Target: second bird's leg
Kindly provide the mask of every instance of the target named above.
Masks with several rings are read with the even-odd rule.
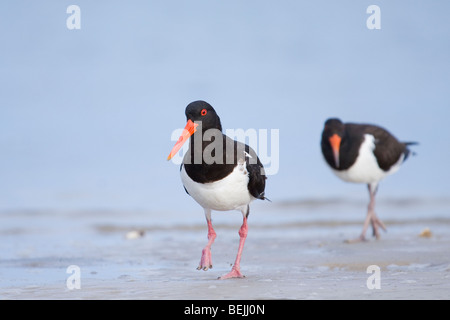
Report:
[[[370,201],[368,207],[366,218],[364,222],[363,229],[360,236],[353,240],[346,241],[351,243],[355,242],[366,241],[365,235],[368,228],[369,224],[371,224],[373,232],[373,236],[374,236],[378,239],[380,238],[379,229],[380,226],[386,232],[386,228],[384,224],[377,216],[375,212],[375,197],[377,190],[377,184],[368,184],[368,188],[370,197]]]

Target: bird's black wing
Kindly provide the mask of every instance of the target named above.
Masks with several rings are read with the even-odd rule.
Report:
[[[245,144],[239,142],[235,142],[236,144],[237,155],[238,155],[237,159],[245,160],[246,168],[248,172],[249,180],[248,185],[248,189],[251,195],[257,199],[265,200],[265,199],[269,200],[265,196],[265,183],[267,178],[265,174],[264,168],[261,162],[256,153],[252,148]]]
[[[267,178],[264,172],[263,166],[257,157],[257,164],[248,163],[250,159],[246,159],[247,169],[249,173],[249,177],[248,190],[255,198],[263,200],[267,199],[265,196],[265,181]]]
[[[399,141],[390,132],[383,128],[378,126],[372,125],[364,125],[363,127],[364,133],[369,134],[374,136],[375,140],[375,146],[374,153],[377,159],[378,164],[381,169],[387,172],[394,164],[398,162],[403,153],[404,156],[403,161],[405,161],[411,151],[407,148],[407,144]]]

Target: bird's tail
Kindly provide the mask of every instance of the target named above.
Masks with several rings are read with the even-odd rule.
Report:
[[[257,198],[258,199],[262,200],[266,200],[270,202],[273,202],[265,196],[265,192],[263,190],[262,194],[261,192]]]
[[[406,146],[405,155],[404,162],[408,157],[409,155],[416,156],[417,154],[416,152],[412,151],[407,147],[413,145],[417,145],[420,143],[416,142],[404,142],[402,143]]]

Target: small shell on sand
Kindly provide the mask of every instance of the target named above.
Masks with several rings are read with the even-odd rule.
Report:
[[[143,237],[145,234],[146,233],[142,230],[133,230],[126,233],[125,238],[129,240],[137,239]]]
[[[432,234],[431,230],[427,227],[428,228],[423,229],[421,233],[420,232],[419,237],[429,238],[433,235]]]

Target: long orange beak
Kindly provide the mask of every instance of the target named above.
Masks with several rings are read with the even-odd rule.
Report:
[[[339,155],[340,145],[342,138],[336,134],[335,134],[329,138],[330,144],[332,148],[334,158],[335,162],[336,168],[339,168],[340,163],[339,162]]]
[[[190,137],[195,132],[198,125],[191,120],[188,120],[188,121],[183,131],[178,140],[171,151],[167,159],[168,160],[170,160],[180,149],[183,145]]]

